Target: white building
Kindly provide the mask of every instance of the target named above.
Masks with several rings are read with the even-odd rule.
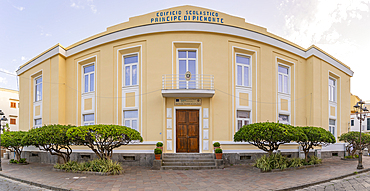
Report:
[[[360,130],[360,120],[357,118],[356,113],[352,112],[351,114],[351,118],[349,126],[350,126],[350,131],[355,131],[359,132]],[[370,132],[370,112],[366,112],[367,115],[365,120],[361,122],[363,123],[361,125],[362,127],[362,132]],[[370,111],[370,100],[366,100],[368,101],[365,101],[365,105]]]
[[[2,122],[2,126],[6,124],[7,123],[8,124],[11,131],[18,131],[19,129],[19,95],[18,91],[8,89],[0,88],[0,110],[2,110],[8,120],[6,122]]]

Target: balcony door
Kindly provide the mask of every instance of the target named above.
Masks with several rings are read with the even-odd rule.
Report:
[[[179,89],[196,89],[197,85],[197,51],[195,50],[178,50],[178,83]],[[189,71],[191,75],[191,78],[185,76],[185,75],[189,75]]]

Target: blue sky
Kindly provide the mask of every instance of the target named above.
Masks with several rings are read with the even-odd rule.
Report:
[[[370,49],[370,0],[285,0],[234,0],[224,1],[214,0],[192,1],[180,0],[154,1],[138,0],[134,1],[120,0],[101,1],[93,0],[75,0],[55,1],[39,0],[25,1],[0,0],[0,87],[18,90],[15,72],[18,67],[52,46],[58,43],[66,47],[74,43],[101,32],[105,31],[107,27],[127,21],[131,17],[171,7],[183,5],[193,5],[211,9],[243,18],[249,23],[264,27],[270,32],[293,42],[305,48],[314,44],[335,57],[350,67],[355,73],[351,81],[351,92],[366,100],[370,100],[370,90],[367,86],[369,80],[370,63],[368,56]]]

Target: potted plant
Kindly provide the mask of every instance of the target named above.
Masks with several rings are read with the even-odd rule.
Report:
[[[223,155],[222,150],[223,149],[218,148],[216,149],[215,150],[216,159],[222,159],[222,153]]]
[[[155,148],[157,149],[154,149],[155,158],[156,160],[160,160],[162,152],[163,151],[159,148]]]
[[[163,143],[161,142],[157,142],[156,145],[157,148],[161,149],[162,152],[163,150]]]
[[[218,148],[220,148],[220,143],[219,142],[215,142],[214,144],[213,142],[214,150],[214,151]]]

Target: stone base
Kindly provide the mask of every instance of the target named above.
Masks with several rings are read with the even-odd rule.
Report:
[[[153,163],[152,169],[155,170],[160,170],[162,165],[162,160],[154,160]]]
[[[154,154],[155,153],[114,153],[112,157],[112,160],[120,162],[122,165],[127,166],[145,166],[149,167],[153,166]],[[63,163],[63,160],[59,157],[51,154],[47,152],[39,151],[23,151],[21,156],[22,158],[26,158],[27,161],[31,163],[44,163],[48,164]],[[92,160],[98,158],[95,153],[91,153],[73,152],[71,155],[71,161],[75,161],[80,162]],[[14,159],[14,154],[10,154],[11,159],[13,157]]]

